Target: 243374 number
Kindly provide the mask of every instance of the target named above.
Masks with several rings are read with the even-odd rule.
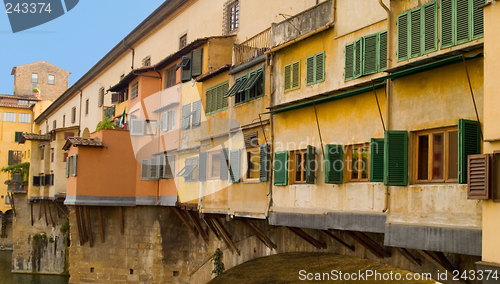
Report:
[[[18,3],[15,6],[11,3],[7,3],[5,4],[6,8],[6,12],[7,14],[16,13],[25,13],[23,14],[32,13],[30,14],[39,13],[51,13],[50,3]]]

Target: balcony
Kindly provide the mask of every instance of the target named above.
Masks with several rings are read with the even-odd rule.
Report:
[[[270,41],[271,27],[265,30],[236,46],[234,48],[234,52],[235,58],[234,65],[239,65],[249,61],[260,56],[264,54],[265,51],[269,50],[270,45]]]

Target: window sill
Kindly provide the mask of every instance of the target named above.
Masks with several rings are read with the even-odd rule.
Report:
[[[209,113],[204,114],[207,116],[213,115],[220,112],[224,111],[228,109],[228,107],[226,107],[224,108],[219,110],[213,111]]]
[[[260,179],[246,179],[241,182],[243,184],[256,184],[261,182]]]
[[[259,99],[261,99],[265,97],[265,95],[260,95],[260,96],[252,98],[249,99],[244,101],[244,102],[235,103],[234,106],[235,107],[237,107],[245,104],[246,103]]]

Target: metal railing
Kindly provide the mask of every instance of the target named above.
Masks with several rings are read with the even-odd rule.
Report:
[[[270,44],[270,34],[271,28],[268,28],[238,45],[235,45],[234,50],[235,59],[234,61],[234,65],[239,65],[244,63],[252,59],[263,55],[265,51],[269,50]]]

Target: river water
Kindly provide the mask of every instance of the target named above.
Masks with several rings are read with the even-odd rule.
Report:
[[[0,251],[0,284],[67,284],[69,280],[69,276],[38,275],[26,274],[15,274],[11,273],[12,251]]]

